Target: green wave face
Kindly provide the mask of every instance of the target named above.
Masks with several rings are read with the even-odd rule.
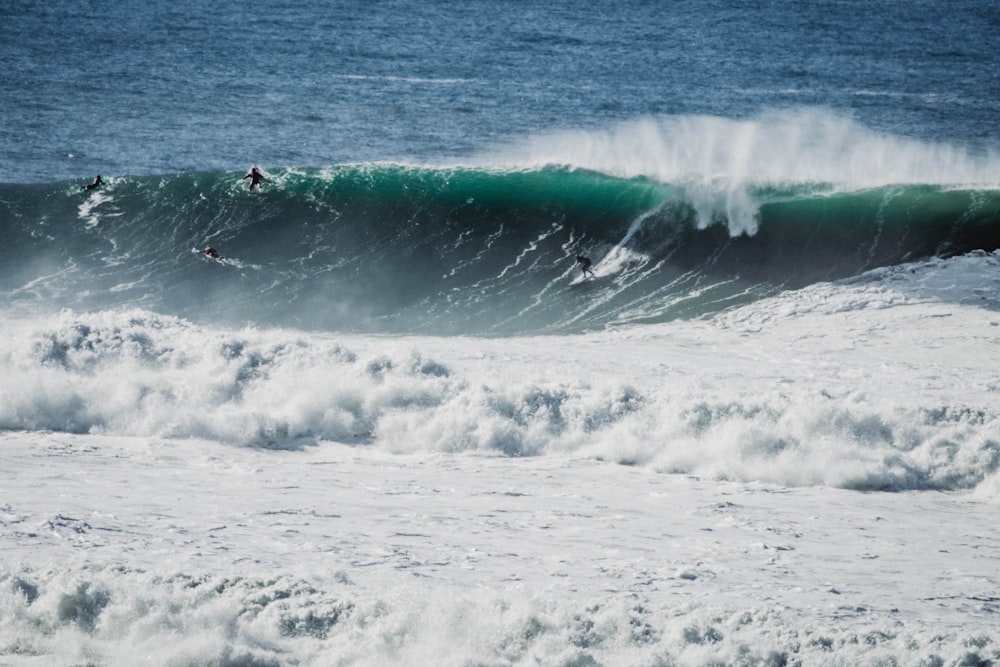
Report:
[[[76,184],[0,185],[2,289],[17,307],[88,309],[139,305],[194,319],[363,332],[510,334],[584,331],[615,325],[702,316],[786,289],[854,275],[869,269],[923,258],[1000,248],[1000,191],[903,184],[856,192],[836,192],[827,184],[805,183],[735,189],[728,186],[618,178],[595,172],[557,168],[526,170],[408,167],[389,163],[272,172],[262,192],[250,194],[240,174],[211,172],[112,180],[100,190],[84,194]],[[576,254],[592,258],[597,277],[580,282]],[[226,258],[211,262],[191,249],[213,244]]]

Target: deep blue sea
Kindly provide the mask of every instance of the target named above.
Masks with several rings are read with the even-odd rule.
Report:
[[[0,1],[0,664],[359,665],[986,665],[999,663],[995,529],[988,518],[1000,488],[1000,420],[996,408],[996,267],[1000,245],[1000,3],[996,0],[759,0],[442,2],[281,0],[229,4],[184,0]],[[258,192],[244,178],[253,164],[266,176]],[[593,276],[583,276],[576,256],[592,260]]]

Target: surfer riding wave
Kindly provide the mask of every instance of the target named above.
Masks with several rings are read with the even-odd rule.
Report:
[[[249,172],[240,180],[251,179],[250,187],[250,191],[261,191],[261,182],[267,180],[263,173],[257,165],[253,165]]]

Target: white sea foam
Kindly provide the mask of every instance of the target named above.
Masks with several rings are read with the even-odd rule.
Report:
[[[464,451],[497,452],[514,456],[580,452],[675,472],[786,485],[828,485],[852,488],[975,488],[996,470],[1000,423],[991,403],[997,383],[980,360],[996,331],[995,322],[984,317],[980,268],[994,266],[995,256],[983,255],[930,262],[904,271],[877,271],[857,282],[818,285],[720,315],[713,320],[564,338],[473,339],[329,337],[282,330],[214,330],[140,310],[74,314],[8,324],[2,352],[4,400],[0,407],[3,428],[153,437],[204,438],[240,445],[297,448],[323,441],[363,443],[395,452]],[[968,297],[950,301],[958,289]]]
[[[990,524],[995,506],[944,495],[866,494],[818,488],[791,490],[756,484],[720,483],[573,458],[391,457],[345,448],[281,452],[215,446],[194,440],[131,439],[32,434],[2,437],[6,465],[0,474],[8,501],[0,508],[4,561],[0,574],[0,644],[10,664],[93,662],[106,665],[219,663],[224,664],[564,664],[784,664],[956,662],[995,659],[995,547],[971,538]]]
[[[140,310],[7,318],[0,339],[0,451],[0,651],[10,664],[443,664],[973,664],[997,660],[997,545],[990,538],[1000,486],[1000,421],[996,413],[995,341],[1000,321],[998,255],[978,254],[877,271],[844,283],[817,285],[702,320],[561,337],[471,338],[332,336],[285,330],[217,330]]]

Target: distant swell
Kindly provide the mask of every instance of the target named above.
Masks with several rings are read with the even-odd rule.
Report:
[[[455,334],[563,333],[702,316],[788,289],[926,257],[1000,248],[1000,190],[914,184],[846,191],[822,182],[719,184],[615,177],[582,169],[543,167],[534,169],[422,168],[388,164],[363,164],[304,170],[275,170],[263,193],[250,194],[236,173],[189,173],[158,177],[112,178],[102,190],[82,194],[77,184],[0,185],[0,217],[5,240],[0,253],[5,268],[0,285],[11,305],[28,310],[67,307],[83,310],[135,305],[197,321],[233,324],[253,323],[334,331]],[[574,258],[579,252],[593,258],[598,277],[580,284]],[[227,258],[217,263],[193,251],[209,243]]]

